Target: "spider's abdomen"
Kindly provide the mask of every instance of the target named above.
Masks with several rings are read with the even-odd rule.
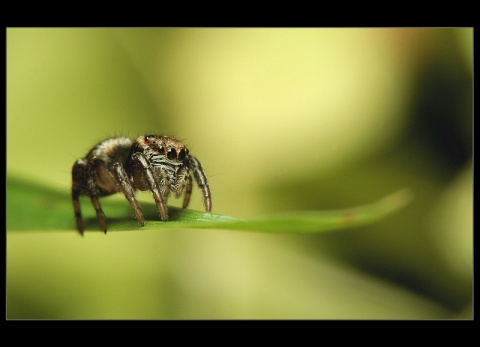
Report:
[[[108,170],[112,169],[114,163],[119,162],[124,164],[127,159],[132,145],[132,141],[128,138],[124,137],[119,137],[115,138],[111,138],[103,141],[99,143],[87,154],[86,159],[90,160],[93,158],[97,158],[104,163]]]

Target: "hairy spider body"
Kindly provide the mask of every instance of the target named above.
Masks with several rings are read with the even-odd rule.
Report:
[[[85,157],[76,161],[72,169],[72,198],[77,228],[83,236],[84,229],[79,198],[80,194],[89,196],[96,213],[100,227],[106,234],[107,226],[106,219],[98,198],[119,192],[123,192],[129,203],[140,225],[144,226],[144,216],[134,194],[135,190],[150,190],[156,203],[160,218],[164,221],[168,220],[168,210],[166,204],[168,197],[172,192],[177,199],[184,194],[183,209],[188,206],[192,190],[192,172],[195,180],[202,192],[205,210],[210,213],[212,206],[209,185],[205,174],[198,159],[191,155],[183,143],[172,137],[160,135],[139,136],[133,141],[125,137],[109,138],[99,143],[89,151]]]

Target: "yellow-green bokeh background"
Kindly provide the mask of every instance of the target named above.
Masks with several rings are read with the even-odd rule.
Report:
[[[473,30],[469,28],[419,29],[99,28],[7,28],[7,174],[22,177],[69,192],[71,165],[98,141],[108,136],[162,133],[184,139],[193,154],[200,159],[210,179],[215,213],[246,217],[285,210],[342,208],[371,202],[398,189],[409,187],[417,197],[410,206],[377,225],[321,235],[274,235],[226,231],[186,230],[89,233],[82,239],[72,230],[56,232],[7,232],[7,318],[86,319],[225,319],[245,318],[304,319],[412,319],[471,318],[472,286],[472,80]],[[190,208],[202,209],[199,190],[194,191]],[[150,200],[149,194],[139,194],[142,201]]]

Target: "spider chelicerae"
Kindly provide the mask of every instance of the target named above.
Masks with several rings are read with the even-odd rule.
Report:
[[[76,161],[72,169],[72,197],[77,229],[83,235],[84,227],[81,212],[79,195],[88,195],[96,212],[97,219],[101,229],[106,233],[107,229],[106,218],[98,198],[119,192],[123,192],[131,207],[140,225],[144,226],[144,217],[141,209],[135,197],[135,190],[150,190],[153,194],[160,218],[164,221],[168,220],[168,211],[166,203],[171,191],[178,199],[184,192],[183,209],[188,206],[192,190],[192,172],[195,180],[202,192],[205,211],[210,212],[212,208],[211,196],[207,178],[198,159],[191,155],[183,143],[173,137],[160,135],[138,136],[134,141],[125,137],[116,137],[107,139],[99,143],[89,151],[85,157]]]

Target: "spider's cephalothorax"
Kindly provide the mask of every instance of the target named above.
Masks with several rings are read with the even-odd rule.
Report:
[[[161,220],[168,221],[167,197],[173,192],[178,199],[184,192],[183,209],[188,206],[192,190],[192,182],[191,171],[203,195],[203,200],[206,212],[210,212],[212,207],[210,191],[207,179],[199,161],[191,155],[183,143],[173,137],[158,135],[139,136],[134,142],[124,137],[110,138],[99,143],[82,159],[77,160],[72,169],[72,196],[77,228],[82,235],[84,230],[79,198],[80,195],[88,195],[96,212],[97,218],[101,228],[105,233],[107,226],[106,219],[99,202],[99,197],[121,192],[125,195],[140,225],[144,226],[144,219],[142,211],[134,195],[134,190],[150,190],[153,195]]]

